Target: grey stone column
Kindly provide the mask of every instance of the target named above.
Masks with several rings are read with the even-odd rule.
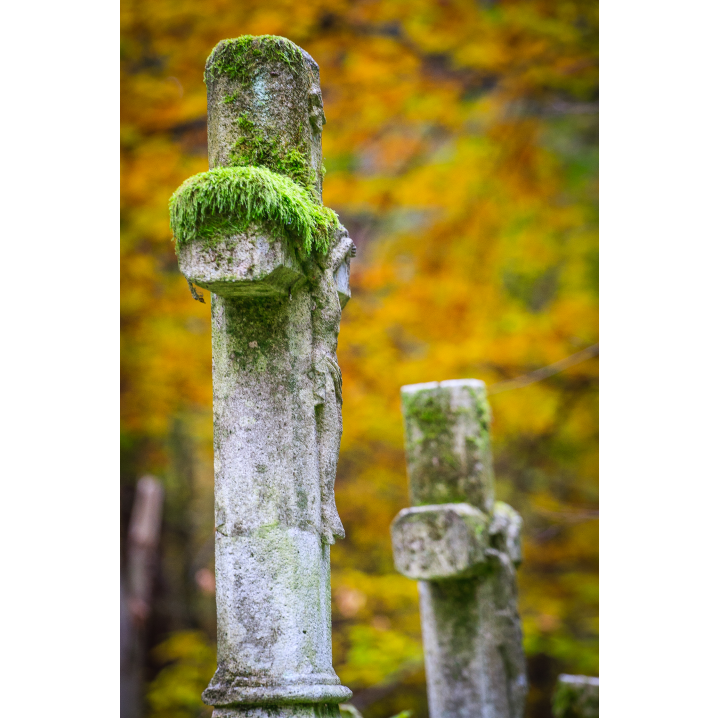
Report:
[[[218,623],[218,668],[202,699],[215,707],[214,718],[339,716],[337,704],[352,697],[333,671],[331,648],[330,546],[344,532],[335,509],[333,487],[341,429],[341,382],[335,354],[341,307],[348,299],[348,264],[354,246],[341,228],[336,234],[332,250],[322,258],[310,256],[285,232],[275,232],[270,222],[252,224],[244,231],[209,243],[197,241],[178,246],[179,267],[189,281],[211,291],[213,359],[217,619]],[[259,165],[308,184],[321,198],[321,134],[324,121],[318,67],[308,54],[282,38],[242,38],[220,42],[207,62],[209,166]]]
[[[430,713],[433,718],[520,718],[523,714],[527,684],[520,618],[517,609],[516,568],[521,561],[520,517],[509,505],[494,501],[494,482],[489,428],[490,414],[484,383],[471,379],[403,386],[402,403],[405,426],[405,441],[412,508],[402,510],[392,524],[392,539],[396,569],[405,576],[419,581],[421,616]]]

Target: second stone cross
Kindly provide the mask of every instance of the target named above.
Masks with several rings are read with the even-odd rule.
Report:
[[[322,128],[325,121],[317,65],[307,53],[284,38],[247,36],[220,42],[207,60],[209,171],[186,180],[169,201],[179,265],[197,299],[196,285],[211,292],[215,478],[215,545],[218,639],[218,668],[202,698],[214,708],[214,718],[339,716],[337,704],[352,697],[332,668],[329,546],[345,534],[335,506],[334,485],[342,425],[342,383],[336,352],[341,311],[349,296],[349,261],[356,249],[334,213],[322,205]]]
[[[418,581],[429,705],[431,718],[522,718],[527,685],[521,626],[517,608],[516,569],[521,559],[520,534],[521,518],[508,504],[494,501],[494,482],[490,437],[490,410],[483,381],[468,379],[403,386],[402,391],[406,451],[412,508],[402,510],[392,524],[392,539],[396,569],[402,574]]]

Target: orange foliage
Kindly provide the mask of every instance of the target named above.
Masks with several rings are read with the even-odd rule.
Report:
[[[483,378],[489,385],[551,363],[597,342],[597,3],[580,0],[504,0],[244,1],[122,0],[122,425],[125,486],[130,487],[141,470],[170,478],[178,472],[172,427],[184,420],[192,448],[191,500],[176,501],[173,522],[190,510],[194,537],[181,545],[189,552],[211,539],[211,356],[208,306],[193,301],[175,263],[166,200],[186,177],[207,169],[204,61],[218,40],[243,34],[282,34],[306,49],[320,65],[326,117],[324,203],[337,211],[360,249],[352,268],[353,297],[343,316],[339,349],[345,389],[345,426],[336,498],[349,537],[334,548],[332,558],[335,595],[335,663],[340,676],[356,690],[395,679],[422,691],[409,677],[420,663],[420,632],[416,586],[393,572],[388,523],[408,503],[399,397],[401,384],[462,377]],[[525,520],[525,563],[520,572],[521,607],[531,665],[550,661],[550,682],[558,671],[597,673],[597,360],[590,360],[534,385],[492,396],[498,496],[518,508]],[[550,688],[537,667],[530,713]],[[405,706],[387,702],[385,713]]]

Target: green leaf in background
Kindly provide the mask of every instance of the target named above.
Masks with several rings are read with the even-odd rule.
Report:
[[[181,631],[174,634],[154,649],[153,655],[157,660],[170,663],[160,671],[148,688],[147,696],[149,707],[149,718],[208,718],[211,714],[212,708],[203,704],[200,695],[207,686],[216,668],[215,647],[206,640],[202,633],[195,631]]]

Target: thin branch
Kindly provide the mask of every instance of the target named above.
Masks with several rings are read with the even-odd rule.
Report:
[[[490,385],[487,389],[487,394],[494,394],[517,388],[521,388],[552,376],[570,367],[599,355],[599,345],[595,344],[559,361],[519,377]]]

